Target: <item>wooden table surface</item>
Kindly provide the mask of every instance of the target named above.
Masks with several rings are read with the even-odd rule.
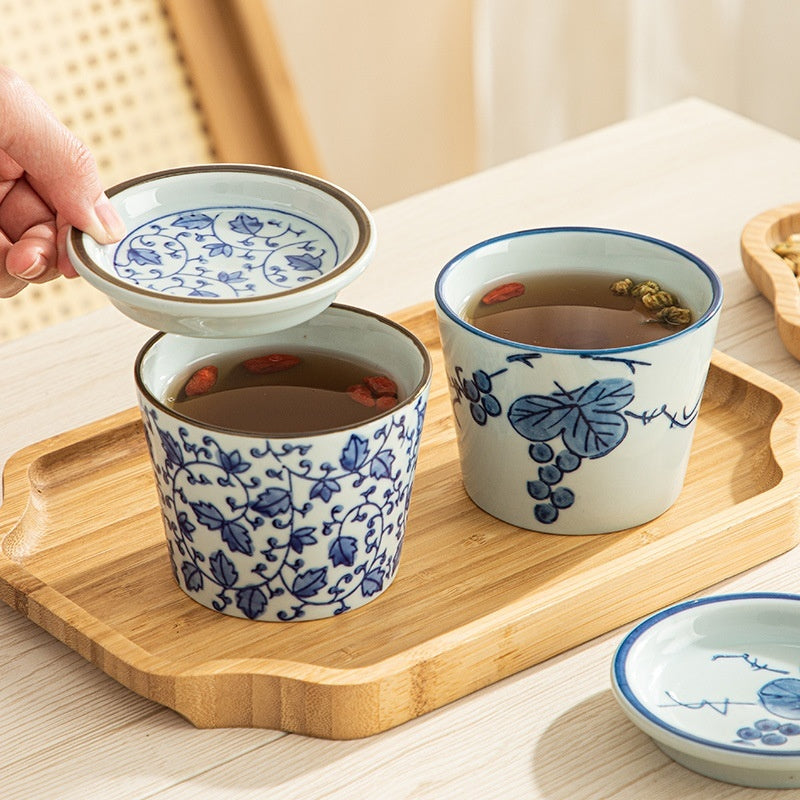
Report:
[[[365,740],[329,741],[258,729],[197,730],[175,713],[129,691],[12,609],[0,604],[0,796],[5,800],[236,798],[427,798],[542,798],[548,800],[596,798],[785,798],[793,792],[745,789],[705,779],[673,763],[624,717],[610,693],[609,668],[613,651],[630,626],[619,629],[417,719]],[[514,229],[555,225],[597,225],[631,230],[669,240],[701,256],[722,275],[726,296],[716,347],[800,390],[800,364],[784,350],[774,327],[771,305],[759,295],[741,268],[738,238],[747,220],[766,209],[800,200],[800,142],[698,100],[686,101],[377,210],[377,256],[365,274],[338,299],[385,313],[431,299],[434,278],[442,264],[461,249],[484,238]],[[132,364],[139,347],[152,333],[109,308],[1,346],[0,463],[26,445],[135,405]],[[800,554],[797,549],[703,592],[756,591],[800,592]]]

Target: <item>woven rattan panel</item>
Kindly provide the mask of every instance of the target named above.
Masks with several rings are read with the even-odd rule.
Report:
[[[214,158],[192,90],[166,17],[158,0],[0,0],[0,59],[21,74],[45,98],[62,121],[88,145],[96,157],[105,186],[145,172],[182,164],[208,162]],[[12,299],[0,300],[0,342],[104,305],[106,299],[81,279],[31,286]]]

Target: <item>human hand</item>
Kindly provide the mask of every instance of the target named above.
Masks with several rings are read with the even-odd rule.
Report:
[[[52,113],[45,103],[26,82],[10,69],[0,66],[0,297],[9,297],[21,291],[28,283],[41,283],[62,274],[67,277],[77,276],[66,255],[66,237],[70,225],[84,231],[101,243],[108,244],[121,239],[125,232],[124,225],[103,191],[95,161],[91,153]]]

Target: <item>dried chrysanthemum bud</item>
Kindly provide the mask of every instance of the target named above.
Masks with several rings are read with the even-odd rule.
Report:
[[[787,264],[791,269],[795,276],[800,275],[800,235],[796,234],[792,234],[785,239],[772,247],[773,252],[780,256]]]
[[[654,281],[648,280],[635,285],[631,290],[630,294],[635,297],[643,297],[644,295],[654,293],[660,291],[660,286]]]
[[[674,306],[670,306],[657,311],[656,318],[661,321],[671,325],[685,325],[691,323],[691,313],[690,309]]]
[[[625,278],[616,281],[610,285],[610,290],[614,295],[625,296],[629,295],[634,284],[631,278]]]
[[[676,305],[677,301],[671,293],[665,290],[661,290],[656,292],[646,294],[641,297],[641,301],[648,310],[654,311]]]
[[[790,235],[782,241],[775,244],[772,248],[775,253],[782,256],[791,253],[800,253],[800,234],[795,234]]]
[[[787,240],[777,244],[773,247],[773,251],[780,256],[784,256],[791,254],[800,253],[800,242],[796,241]]]
[[[781,257],[787,263],[792,270],[793,274],[796,275],[800,274],[800,251],[794,253],[789,253]]]

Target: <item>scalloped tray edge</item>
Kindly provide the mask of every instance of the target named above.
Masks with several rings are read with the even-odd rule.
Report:
[[[800,412],[800,396],[787,386],[715,350],[709,384],[721,409],[734,404],[748,414],[760,403],[770,402],[770,421],[756,427],[780,473],[769,487],[674,529],[658,532],[658,524],[602,537],[568,537],[523,533],[483,514],[463,496],[455,498],[468,530],[443,530],[427,500],[438,495],[426,482],[426,461],[445,465],[450,482],[457,470],[447,387],[439,367],[440,386],[433,388],[418,472],[420,498],[413,498],[406,547],[396,583],[378,600],[337,620],[295,623],[314,636],[321,631],[343,636],[345,651],[352,637],[357,651],[361,638],[385,635],[394,626],[400,641],[404,621],[418,618],[423,603],[438,609],[439,617],[454,613],[453,599],[435,593],[435,566],[425,575],[435,536],[446,536],[470,548],[514,536],[533,553],[538,543],[549,551],[540,569],[559,567],[553,578],[525,580],[497,557],[495,566],[509,575],[506,587],[490,586],[497,595],[494,607],[455,620],[450,627],[440,619],[410,643],[399,641],[395,650],[359,663],[324,664],[290,658],[239,653],[234,657],[173,661],[140,645],[26,568],[27,555],[8,544],[11,536],[27,543],[25,527],[42,523],[35,509],[48,492],[71,491],[68,474],[61,485],[58,470],[65,449],[81,464],[105,442],[114,442],[114,453],[104,452],[93,467],[106,477],[136,461],[138,479],[146,453],[139,434],[138,411],[132,409],[20,450],[6,465],[6,499],[0,512],[0,598],[131,690],[177,711],[199,727],[264,727],[335,739],[360,738],[401,724],[791,549],[799,540],[800,507],[790,484],[800,471],[795,441]],[[259,626],[270,625],[279,645],[282,623],[245,622],[204,610],[179,593],[181,613],[226,634],[258,637]],[[415,331],[438,358],[438,332],[429,304],[394,315],[398,321]],[[447,591],[461,593],[462,606],[474,602],[474,591],[492,583],[491,571],[465,551],[482,570],[484,584],[471,586],[469,577]],[[47,462],[44,486],[35,486],[42,461]],[[392,598],[410,598],[406,608]],[[427,598],[420,587],[434,587]],[[476,568],[470,580],[480,580]]]

